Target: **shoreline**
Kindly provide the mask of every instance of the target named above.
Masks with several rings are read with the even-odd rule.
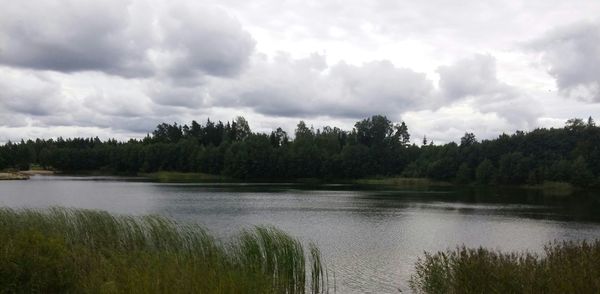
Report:
[[[19,171],[18,173],[29,176],[38,175],[52,175],[56,174],[56,172],[52,170],[27,170],[25,171]]]
[[[27,180],[30,178],[29,175],[18,172],[0,172],[0,180]]]
[[[10,171],[0,172],[0,180],[26,180],[30,179],[31,176],[38,175],[52,175],[56,174],[56,172],[51,170],[28,170],[24,171]]]
[[[239,179],[218,175],[202,173],[169,171],[161,171],[148,173],[126,174],[113,173],[104,171],[90,171],[67,173],[51,170],[26,170],[28,171],[10,172],[0,172],[0,180],[26,180],[35,175],[56,175],[60,174],[69,175],[83,175],[132,176],[140,177],[152,181],[163,183],[281,183],[291,183],[320,185],[335,184],[342,184],[366,186],[380,186],[402,188],[484,188],[512,188],[543,191],[550,194],[561,195],[566,195],[571,194],[577,191],[588,190],[597,190],[593,187],[577,187],[565,182],[548,182],[532,185],[528,184],[522,185],[495,185],[461,184],[445,181],[439,181],[426,178],[412,178],[396,176],[390,176],[386,177],[378,176],[354,179],[310,178],[279,179],[275,178],[269,179]]]

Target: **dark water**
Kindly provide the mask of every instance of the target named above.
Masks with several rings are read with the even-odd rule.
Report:
[[[600,195],[585,193],[569,197],[545,196],[538,192],[518,190],[424,190],[362,189],[358,187],[335,185],[313,187],[288,184],[163,184],[115,178],[96,178],[37,176],[28,181],[0,181],[0,206],[41,208],[51,206],[59,206],[101,209],[121,214],[161,214],[183,221],[203,224],[216,234],[225,237],[243,228],[254,225],[274,225],[306,241],[313,241],[322,249],[328,265],[335,271],[337,293],[398,293],[398,289],[408,292],[407,281],[417,257],[425,251],[436,251],[461,245],[478,246],[508,250],[540,251],[545,243],[554,240],[571,240],[600,238]]]

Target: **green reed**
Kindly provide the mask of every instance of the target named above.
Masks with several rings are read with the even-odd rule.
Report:
[[[424,257],[418,260],[415,271],[410,280],[411,289],[418,293],[600,293],[600,241],[588,242],[583,241],[577,242],[566,241],[549,243],[541,255],[524,252],[503,253],[482,248],[470,249],[463,247],[433,254],[426,253]]]
[[[311,243],[309,252],[305,253],[301,242],[272,227],[259,227],[244,231],[226,243],[216,239],[200,226],[192,225],[183,225],[159,216],[116,216],[101,211],[55,208],[44,210],[16,210],[3,207],[0,211],[0,293],[323,293],[328,291],[326,274],[319,251]]]

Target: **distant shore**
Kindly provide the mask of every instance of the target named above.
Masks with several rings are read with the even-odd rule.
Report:
[[[438,181],[426,178],[413,178],[397,176],[379,176],[355,179],[328,179],[308,178],[286,179],[237,179],[220,175],[190,172],[158,171],[160,172],[130,174],[127,176],[136,176],[163,183],[193,183],[230,182],[234,183],[239,182],[283,182],[313,184],[345,184],[371,186],[381,186],[401,188],[463,187],[473,187],[484,188],[488,187],[515,188],[544,191],[544,193],[556,195],[568,195],[583,188],[575,187],[568,183],[547,181],[543,183],[534,185],[493,185],[461,184],[445,181]],[[10,171],[0,172],[0,180],[27,180],[30,176],[39,175],[48,175],[63,174],[59,171],[38,169],[23,171]],[[97,171],[85,171],[87,172],[73,173],[79,175],[100,175],[123,176],[125,174]]]
[[[19,173],[30,176],[35,175],[52,175],[56,173],[55,171],[51,170],[33,169],[34,170],[20,171]]]
[[[10,172],[0,172],[0,180],[25,180],[29,179],[29,175],[23,174],[24,173]]]
[[[55,172],[50,170],[29,170],[25,171],[20,171],[16,172],[14,171],[10,171],[0,172],[0,180],[27,180],[31,177],[29,176],[38,175],[50,175],[55,174]]]

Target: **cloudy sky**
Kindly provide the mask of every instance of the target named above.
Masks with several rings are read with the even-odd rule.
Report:
[[[300,0],[219,1],[147,0],[84,1],[78,0],[0,0],[0,142],[23,138],[89,136],[124,138],[143,136],[161,122],[181,122],[231,119],[239,115],[246,117],[253,129],[266,132],[280,126],[291,133],[300,118],[317,127],[331,125],[350,129],[355,121],[374,114],[383,114],[395,121],[405,120],[413,137],[418,142],[424,135],[437,142],[457,141],[465,131],[473,132],[480,138],[492,138],[504,132],[562,125],[567,118],[593,116],[600,120],[600,2],[591,0],[463,1],[433,0],[416,1]]]

